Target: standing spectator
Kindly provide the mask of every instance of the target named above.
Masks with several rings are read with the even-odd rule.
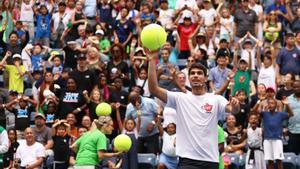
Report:
[[[5,167],[3,165],[3,154],[7,152],[9,148],[9,141],[7,133],[5,129],[5,127],[4,129],[1,125],[0,127],[0,168],[1,168]]]
[[[159,135],[157,126],[155,124],[154,120],[156,117],[158,105],[155,102],[155,101],[149,98],[142,97],[137,93],[133,91],[129,94],[129,98],[128,99],[130,103],[127,106],[125,119],[133,118],[137,123],[137,112],[141,110],[141,125],[139,133],[138,144],[138,152],[141,153],[154,153],[154,154],[158,153],[159,149],[158,148],[158,139]]]
[[[7,20],[6,27],[5,25],[6,29],[4,30],[4,34],[5,34],[2,40],[5,42],[7,42],[11,33],[13,30],[14,25],[13,20],[12,11],[14,7],[15,4],[13,3],[9,0],[3,0],[1,6],[1,14],[3,18],[3,21]]]
[[[275,159],[278,166],[278,169],[283,169],[283,165],[282,160],[284,159],[283,152],[283,142],[282,144],[283,129],[282,125],[283,121],[293,116],[293,114],[288,108],[288,113],[284,112],[280,112],[276,111],[277,103],[276,99],[272,98],[267,99],[268,105],[268,111],[264,111],[260,112],[262,117],[263,117],[264,131],[264,152],[265,158],[268,162],[268,168],[274,168],[274,161]]]
[[[287,101],[294,115],[294,116],[289,119],[288,127],[289,133],[289,139],[288,143],[289,149],[290,152],[294,152],[299,155],[300,151],[300,147],[298,143],[299,143],[300,139],[300,125],[299,127],[300,121],[299,122],[300,112],[300,81],[298,80],[296,80],[293,84],[293,88],[294,94],[290,95],[292,96],[287,97]]]
[[[97,80],[97,78],[94,71],[90,70],[88,70],[87,63],[87,58],[84,54],[80,54],[77,59],[77,69],[73,71],[70,73],[70,77],[71,77],[75,80],[76,84],[78,90],[81,91],[87,90],[89,94],[96,86]]]
[[[126,53],[125,54],[124,47],[120,44],[115,44],[111,46],[112,59],[107,63],[108,81],[111,84],[116,77],[120,77],[123,81],[125,87],[128,87],[129,85],[129,69],[128,64],[124,61]]]
[[[200,18],[204,20],[204,26],[203,24],[204,28],[206,26],[214,26],[216,22],[217,23],[218,23],[217,12],[213,7],[211,3],[211,0],[204,0],[203,3],[204,8],[200,10],[198,14],[200,17]]]
[[[237,10],[234,16],[234,23],[235,21],[234,30],[235,40],[237,40],[243,37],[249,32],[253,35],[256,36],[258,35],[258,25],[257,27],[258,22],[258,18],[256,14],[253,10],[249,9],[249,5],[248,0],[240,0],[242,8]]]
[[[72,41],[78,39],[79,37],[78,30],[78,26],[86,23],[87,21],[86,22],[86,17],[83,12],[82,9],[82,5],[83,7],[82,1],[78,1],[76,2],[75,11],[72,16],[71,19],[72,26],[69,32],[68,31],[67,39],[72,40]]]
[[[114,26],[114,35],[115,43],[121,43],[123,47],[126,47],[129,43],[133,34],[134,33],[132,33],[135,28],[134,23],[129,19],[127,19],[128,13],[129,13],[128,9],[124,7],[125,8],[122,8],[120,12],[121,14],[121,15],[120,19],[115,21]]]
[[[264,20],[263,16],[264,18],[263,11],[263,6],[255,1],[256,0],[249,0],[249,9],[253,10],[253,12],[254,10],[258,18],[258,33],[257,37],[261,42],[263,39],[263,18]]]
[[[163,62],[158,64],[157,67],[157,72],[158,82],[160,86],[161,87],[170,90],[175,87],[175,85],[172,73],[171,72],[172,69],[175,69],[175,71],[179,71],[179,70],[178,66],[169,62],[170,51],[166,49],[162,49],[161,54],[161,55]]]
[[[58,5],[58,12],[54,13],[52,17],[52,33],[51,37],[54,39],[52,39],[54,42],[54,47],[57,48],[62,48],[63,46],[63,44],[61,44],[60,38],[65,30],[66,28],[67,30],[67,24],[69,23],[70,17],[66,12],[66,5],[64,2],[60,2]]]
[[[19,145],[19,143],[17,141],[17,134],[15,130],[14,129],[10,129],[7,131],[8,135],[9,143],[9,147],[8,151],[4,154],[3,158],[4,164],[4,168],[13,168],[14,165],[13,165],[15,158],[15,154],[17,149]],[[1,163],[0,166],[1,168]]]
[[[299,32],[300,32],[300,7],[298,7],[297,10],[296,16],[295,17],[293,21],[292,20],[291,28],[293,32]],[[298,35],[299,33],[296,34]]]
[[[234,41],[233,33],[234,29],[234,19],[230,12],[228,8],[223,7],[220,13],[222,13],[219,15],[221,15],[219,20],[220,24],[220,40],[225,39],[226,39],[227,42],[231,42]],[[220,42],[221,44],[221,41]]]
[[[45,147],[40,143],[35,141],[35,134],[34,130],[30,128],[26,128],[25,131],[25,137],[26,143],[20,145],[17,150],[15,164],[17,164],[17,166],[24,168],[38,168],[42,166],[43,161],[45,157]],[[18,163],[21,162],[20,164]]]
[[[39,9],[38,8],[38,13],[35,9],[36,21],[36,28],[35,35],[36,41],[40,42],[41,43],[46,46],[49,46],[50,44],[51,26],[52,11],[48,11],[47,7],[45,5],[41,5]],[[53,4],[52,5],[53,7]]]
[[[99,2],[97,9],[98,7],[98,11],[100,19],[100,23],[102,27],[106,29],[112,24],[113,20],[112,15],[112,11],[113,7],[109,1],[110,0],[102,0],[104,1],[100,1],[100,4]]]
[[[158,18],[162,25],[166,30],[171,30],[173,26],[173,21],[174,15],[175,13],[173,9],[169,9],[168,6],[168,0],[160,0],[160,1],[159,18]]]
[[[57,114],[57,118],[61,119],[65,119],[68,113],[73,113],[76,117],[77,122],[80,123],[84,115],[83,110],[86,107],[84,98],[83,93],[79,90],[77,86],[77,82],[74,78],[70,77],[67,81],[67,87],[65,91],[62,91],[61,96],[60,94],[59,110],[59,114]]]
[[[271,51],[267,51],[264,53],[263,62],[261,62],[261,58],[258,54],[257,61],[257,67],[259,68],[259,72],[257,82],[259,84],[264,84],[267,88],[270,87],[271,87],[275,89],[277,88],[276,81],[276,62],[274,54],[274,49],[271,49]],[[260,50],[259,48],[258,50]]]
[[[82,1],[80,2],[84,2],[84,13],[87,19],[89,25],[93,28],[96,26],[97,8],[97,0],[84,0],[86,1]]]
[[[291,73],[295,75],[299,75],[300,73],[300,52],[295,46],[295,38],[293,34],[288,34],[284,37],[286,38],[285,43],[286,41],[286,45],[283,49],[282,47],[277,57],[276,63],[279,70],[279,74],[277,79],[277,83],[278,85],[282,84],[284,76],[285,75],[288,73]]]
[[[246,169],[253,169],[251,168],[258,169],[266,169],[265,160],[264,161],[263,142],[263,129],[259,127],[258,128],[259,123],[258,118],[256,114],[251,114],[249,117],[249,122],[250,126],[247,130],[245,137],[246,137],[247,144],[249,148],[247,152],[246,161]]]
[[[278,18],[282,25],[287,25],[286,24],[287,22],[291,22],[292,20],[292,18],[290,8],[288,4],[289,3],[286,3],[282,0],[275,0],[274,4],[273,4],[267,8],[266,7],[266,12],[268,15],[271,11],[275,11],[276,15],[277,13]],[[286,28],[284,26],[282,27]],[[284,28],[283,30],[285,30]]]
[[[293,84],[295,80],[295,76],[293,74],[289,73],[284,76],[284,84],[278,91],[276,95],[276,99],[281,100],[285,100],[286,98],[294,93],[293,86]]]
[[[20,20],[23,24],[26,31],[27,30],[29,33],[29,39],[32,40],[34,39],[34,29],[35,31],[34,24],[34,12],[32,8],[34,1],[30,0],[22,0],[21,4],[20,19]]]
[[[226,50],[221,49],[217,52],[217,56],[216,60],[218,65],[210,70],[209,77],[208,76],[209,84],[209,85],[211,89],[214,93],[219,91],[222,87],[224,84],[228,84],[226,82],[230,71],[231,70],[226,67],[227,65],[226,57],[229,57],[230,53]]]

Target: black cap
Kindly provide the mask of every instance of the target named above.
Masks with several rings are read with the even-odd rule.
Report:
[[[9,95],[13,96],[17,96],[18,94],[19,93],[15,90],[10,90],[9,93]]]
[[[219,43],[228,43],[227,39],[223,38],[224,39],[221,39]]]
[[[220,49],[217,51],[216,58],[217,59],[220,57],[225,57],[230,55],[229,51],[226,49]]]

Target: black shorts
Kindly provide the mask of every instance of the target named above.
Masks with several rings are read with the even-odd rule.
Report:
[[[218,169],[218,167],[219,163],[203,161],[196,160],[185,158],[181,158],[180,156],[178,165],[177,169]]]

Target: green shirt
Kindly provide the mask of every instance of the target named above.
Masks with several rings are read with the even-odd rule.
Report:
[[[100,44],[100,49],[102,53],[106,50],[110,48],[111,45],[109,40],[108,39],[104,39],[100,42],[99,46]]]
[[[0,154],[0,165],[1,163],[0,168],[3,163],[3,154]],[[2,132],[6,130],[1,126],[0,127],[0,136]]]
[[[106,136],[100,131],[99,130],[95,130],[87,133],[82,136],[76,141],[76,145],[78,146],[78,151],[76,159],[76,164],[74,165],[82,166],[93,165],[97,165],[100,161],[98,157],[98,151],[101,150],[106,150],[107,146]]]
[[[232,90],[232,94],[230,95],[234,96],[236,93],[238,91],[242,89],[245,91],[246,91],[247,96],[249,97],[250,93],[250,85],[251,75],[251,71],[248,71],[250,70],[244,71],[238,70],[235,75],[233,79],[234,79],[234,85]]]
[[[225,142],[225,138],[224,131],[219,125],[218,128],[218,144],[223,143]],[[219,169],[224,169],[224,162],[222,157],[220,153],[219,162]]]

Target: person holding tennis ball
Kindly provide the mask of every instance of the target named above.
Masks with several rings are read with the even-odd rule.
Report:
[[[120,156],[124,153],[123,152],[109,153],[106,152],[107,146],[107,139],[105,135],[106,134],[111,134],[113,130],[113,122],[110,116],[99,116],[99,118],[94,120],[91,128],[90,131],[85,134],[78,139],[71,147],[77,154],[76,160],[74,168],[77,169],[95,169],[95,166],[105,158],[110,158]],[[112,169],[117,169],[116,164],[112,163],[114,162],[109,161],[108,163],[108,167]]]

